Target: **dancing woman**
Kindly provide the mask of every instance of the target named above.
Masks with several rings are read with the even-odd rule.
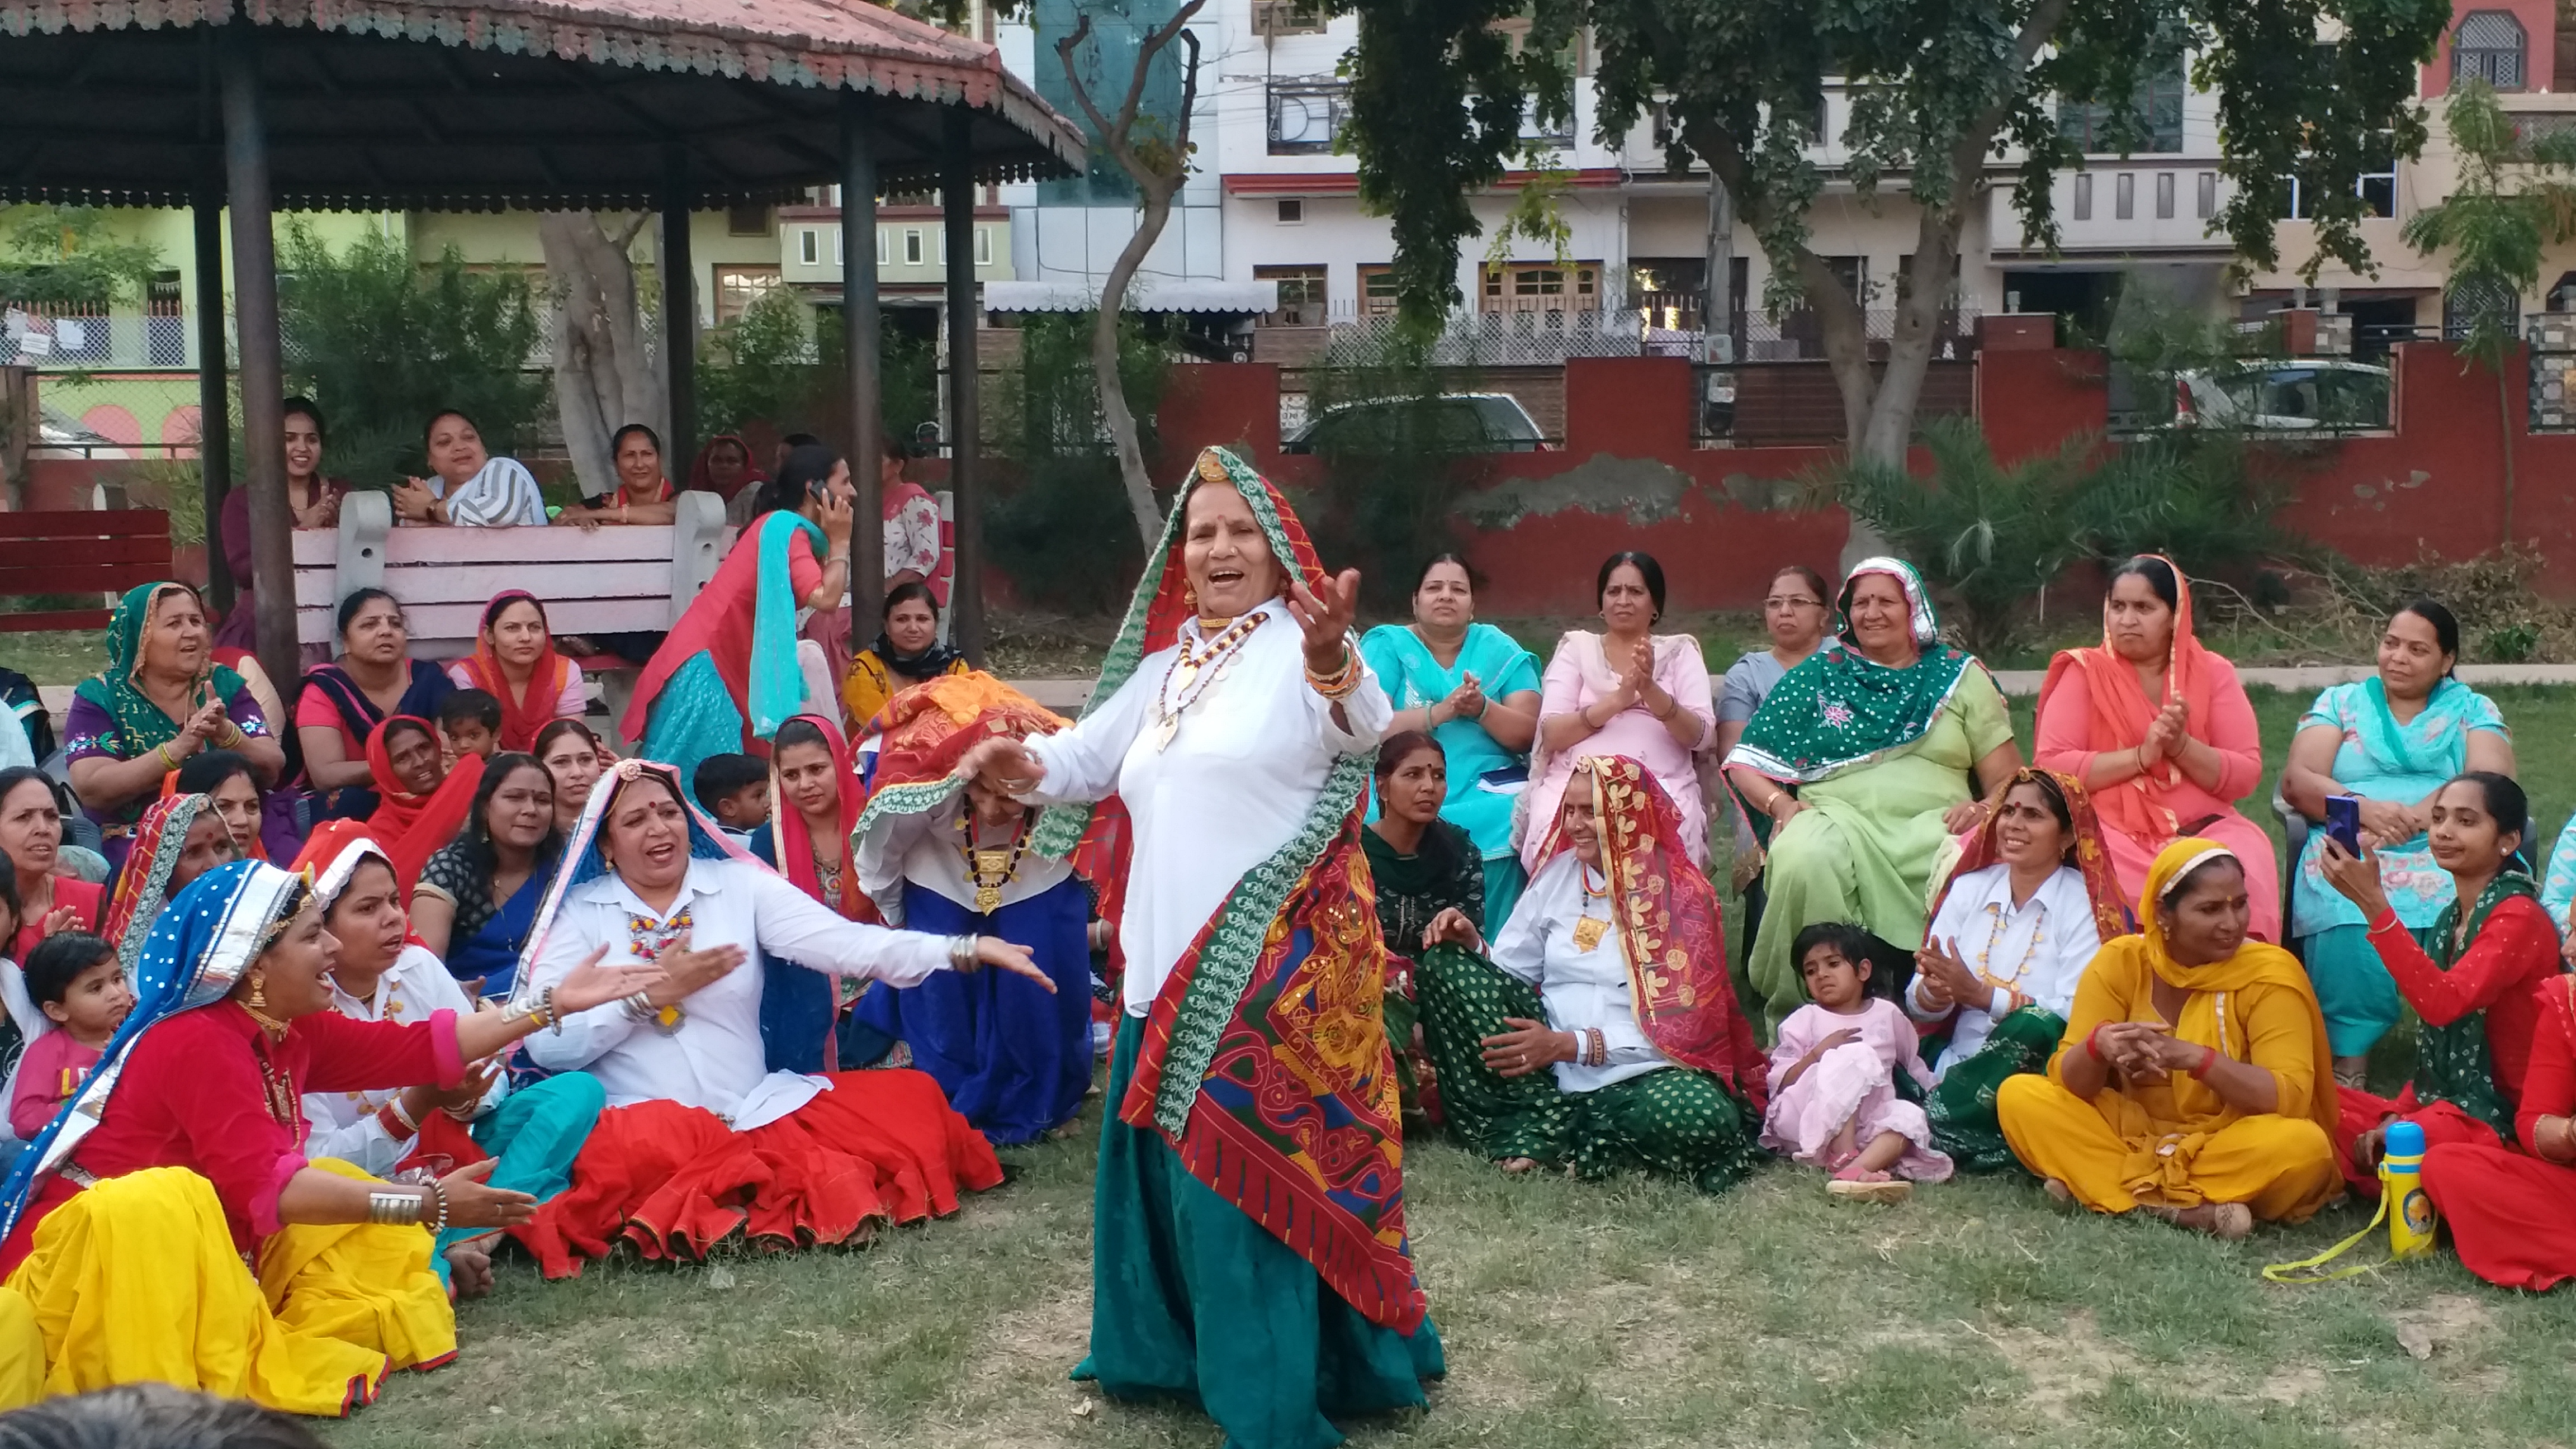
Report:
[[[1074,729],[1021,742],[998,737],[968,753],[959,769],[1041,805],[1120,798],[1131,820],[1133,864],[1117,930],[1128,958],[1096,1191],[1092,1355],[1078,1372],[1114,1397],[1191,1396],[1246,1449],[1317,1449],[1341,1441],[1328,1418],[1424,1403],[1420,1379],[1444,1370],[1403,1229],[1398,1080],[1378,1009],[1385,955],[1359,842],[1372,753],[1392,708],[1348,636],[1358,576],[1326,577],[1302,527],[1274,487],[1226,450],[1201,453],[1108,656],[1092,708]],[[1071,850],[1084,820],[1078,808],[1041,821],[1034,848],[1052,856]]]

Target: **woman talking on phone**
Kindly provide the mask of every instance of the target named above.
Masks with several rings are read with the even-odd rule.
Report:
[[[793,449],[777,477],[763,485],[762,516],[743,535],[647,664],[619,732],[624,739],[644,741],[643,756],[674,766],[685,781],[708,755],[751,750],[799,712],[837,709],[828,679],[809,678],[795,638],[799,610],[837,608],[848,587],[853,493],[847,462],[826,446],[810,444]]]

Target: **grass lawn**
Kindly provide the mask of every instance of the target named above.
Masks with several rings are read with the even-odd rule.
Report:
[[[2445,1256],[2333,1284],[2293,1288],[2261,1282],[2261,1265],[2318,1252],[2368,1217],[2348,1202],[2307,1225],[2228,1246],[2152,1224],[2058,1214],[2026,1178],[1959,1180],[1890,1210],[1828,1203],[1818,1174],[1776,1163],[1722,1198],[1644,1181],[1515,1180],[1436,1140],[1408,1153],[1411,1233],[1452,1369],[1428,1413],[1353,1424],[1356,1444],[1537,1449],[1654,1445],[2101,1445],[2141,1449],[2567,1445],[2576,1430],[2576,1291],[2533,1297],[2486,1289]],[[585,1446],[1207,1446],[1219,1442],[1211,1423],[1187,1409],[1114,1405],[1066,1379],[1088,1338],[1090,1185],[1097,1103],[1074,1139],[1004,1153],[1014,1179],[945,1222],[893,1232],[865,1250],[725,1258],[677,1271],[617,1259],[572,1282],[544,1285],[524,1260],[505,1260],[496,1297],[464,1308],[460,1361],[430,1376],[398,1376],[380,1403],[324,1435],[353,1449]],[[2545,831],[2576,808],[2576,690],[2499,690]],[[2275,770],[2305,700],[2254,694]]]

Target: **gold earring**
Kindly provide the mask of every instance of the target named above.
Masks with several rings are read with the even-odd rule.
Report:
[[[264,973],[254,973],[250,979],[250,989],[245,1005],[253,1011],[261,1010],[266,1004],[264,992]]]
[[[1184,584],[1184,605],[1194,613],[1198,610],[1198,596],[1193,585]]]

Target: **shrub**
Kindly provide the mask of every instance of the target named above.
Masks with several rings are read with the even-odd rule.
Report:
[[[432,268],[417,266],[403,242],[371,231],[336,255],[301,223],[289,224],[280,250],[280,317],[288,391],[314,398],[330,419],[325,471],[371,487],[425,471],[421,433],[432,414],[453,407],[473,417],[495,456],[533,446],[551,409],[549,376],[531,365],[544,343],[544,326],[529,279],[517,272],[471,272],[452,246]]]
[[[1111,613],[1123,602],[1142,565],[1143,550],[1099,406],[1089,350],[1090,314],[1035,314],[1021,327],[1021,358],[1002,371],[988,395],[985,429],[988,448],[1016,465],[1017,483],[987,503],[983,532],[995,564],[1017,584],[1024,602],[1076,614]],[[1149,458],[1156,448],[1152,414],[1159,404],[1171,361],[1168,349],[1148,336],[1138,318],[1122,318],[1120,370]]]

